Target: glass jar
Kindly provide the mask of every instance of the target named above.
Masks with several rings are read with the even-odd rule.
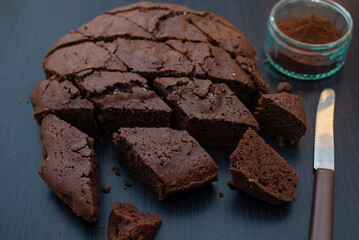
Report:
[[[276,69],[286,75],[291,77],[306,80],[315,80],[325,78],[330,76],[337,72],[344,64],[348,48],[351,40],[353,25],[353,21],[348,11],[337,3],[327,0],[282,0],[275,5],[272,9],[268,21],[266,39],[264,50],[266,56],[271,65]],[[334,42],[323,44],[311,44],[300,42],[289,37],[279,30],[276,24],[279,20],[286,18],[304,18],[313,14],[329,19],[333,26],[341,30],[343,35],[341,38]]]

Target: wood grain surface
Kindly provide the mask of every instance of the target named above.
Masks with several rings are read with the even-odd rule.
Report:
[[[267,17],[276,0],[196,0],[174,1],[199,10],[211,11],[230,21],[246,34],[257,50],[259,68],[273,91],[279,81],[289,81],[293,86],[294,93],[298,93],[302,98],[308,121],[308,131],[299,144],[281,148],[272,138],[264,136],[268,143],[278,151],[296,170],[300,178],[297,198],[293,203],[280,206],[272,206],[257,200],[242,192],[230,189],[226,184],[230,180],[229,165],[229,156],[234,149],[228,148],[206,148],[220,167],[219,181],[201,189],[172,196],[164,201],[158,201],[155,194],[137,180],[115,159],[110,141],[106,140],[104,144],[96,143],[96,150],[101,162],[101,186],[112,186],[110,194],[101,194],[101,217],[98,223],[93,224],[87,223],[78,217],[49,190],[37,173],[41,162],[39,127],[32,118],[32,105],[26,102],[32,89],[44,76],[41,64],[44,56],[53,43],[68,31],[74,29],[90,20],[106,10],[133,2],[122,0],[98,0],[94,1],[76,0],[0,0],[0,180],[0,239],[105,239],[109,214],[115,201],[130,202],[141,210],[158,214],[164,221],[157,235],[157,240],[172,239],[309,239],[314,184],[313,157],[313,143],[315,112],[320,91],[328,86],[336,91],[335,130],[335,188],[334,211],[334,239],[358,239],[359,233],[359,169],[359,101],[357,100],[359,91],[359,21],[359,1],[353,0],[337,1],[352,13],[354,20],[354,34],[344,68],[334,76],[324,80],[312,82],[288,79],[263,62],[263,46],[265,37]],[[116,176],[110,168],[115,165],[120,167],[122,176]],[[124,191],[124,179],[132,182],[133,186]],[[219,192],[224,194],[224,198],[219,198]]]

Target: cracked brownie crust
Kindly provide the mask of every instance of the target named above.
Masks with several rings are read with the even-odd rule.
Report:
[[[172,120],[172,124],[180,129],[186,130],[202,144],[206,145],[227,146],[235,146],[238,142],[246,130],[250,127],[258,131],[259,127],[258,123],[248,109],[241,102],[231,90],[224,84],[215,84],[208,80],[191,79],[184,77],[182,78],[156,78],[154,82],[154,89],[160,94],[173,110]]]
[[[98,160],[93,150],[93,139],[66,122],[51,114],[42,119],[40,134],[42,141],[44,150],[41,165],[40,175],[44,181],[53,192],[72,209],[75,214],[90,222],[94,222],[98,220],[99,216],[99,177]]]
[[[75,30],[70,32],[56,42],[44,59],[43,65],[47,78],[56,75],[65,75],[71,82],[77,82],[85,75],[92,75],[97,76],[98,72],[107,71],[138,74],[148,80],[150,88],[154,77],[183,77],[208,79],[216,83],[226,83],[245,105],[251,109],[256,106],[258,98],[263,94],[268,92],[268,87],[259,74],[254,59],[255,52],[245,35],[238,30],[229,22],[211,13],[196,11],[180,5],[145,2],[141,2],[128,6],[114,9],[106,12]],[[102,81],[100,77],[97,81]]]

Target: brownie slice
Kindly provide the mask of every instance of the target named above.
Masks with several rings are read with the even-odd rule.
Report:
[[[173,110],[172,122],[176,127],[187,131],[202,144],[206,145],[225,146],[233,146],[237,145],[244,132],[250,127],[258,131],[259,127],[258,123],[250,112],[229,88],[226,84],[214,84],[208,80],[204,80],[194,79],[194,81],[184,77],[182,78],[157,78],[154,82],[154,87],[159,94],[164,97],[165,101],[170,105]]]
[[[253,130],[249,128],[240,141],[236,149],[230,157],[230,171],[233,177],[233,182],[229,183],[236,188],[238,188],[251,195],[263,201],[273,204],[281,204],[281,203],[293,201],[296,196],[296,189],[298,186],[299,178],[293,168],[272,148]]]
[[[95,71],[77,82],[81,89],[86,93],[87,97],[92,99],[97,108],[97,115],[102,128],[107,134],[111,134],[121,127],[167,127],[170,123],[171,110],[164,101],[148,88],[147,80],[134,73],[111,72],[101,71]]]
[[[259,105],[254,113],[257,120],[260,125],[262,131],[269,134],[275,136],[279,141],[281,146],[284,142],[289,142],[290,144],[294,144],[298,142],[305,133],[307,129],[307,123],[302,103],[300,97],[296,95],[283,92],[282,93],[270,94],[266,94],[261,97],[259,101]]]
[[[94,222],[98,220],[99,216],[99,175],[98,160],[96,155],[93,150],[93,139],[89,137],[84,133],[54,115],[49,114],[42,120],[40,134],[42,141],[44,150],[41,165],[40,175],[44,181],[53,192],[72,209],[75,214],[90,222]]]
[[[149,186],[154,191],[158,193],[160,201],[170,194],[199,187],[218,179],[218,167],[210,156],[188,132],[164,128],[120,128],[118,132],[113,134],[113,142],[117,158],[131,170],[141,181]]]
[[[130,203],[125,203],[115,202],[110,215],[109,219],[109,223],[108,227],[107,234],[108,239],[113,240],[133,240],[137,239],[146,240],[150,240],[154,239],[155,235],[160,227],[162,223],[161,218],[154,214],[144,213],[140,211]]]
[[[49,114],[54,114],[75,126],[79,129],[93,136],[97,136],[98,131],[94,115],[94,107],[92,103],[86,99],[82,98],[78,89],[69,81],[61,77],[54,76],[49,79],[39,82],[31,93],[30,98],[34,111],[34,117],[39,125],[44,117]]]

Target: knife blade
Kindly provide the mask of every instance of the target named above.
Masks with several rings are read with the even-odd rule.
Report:
[[[333,89],[325,89],[321,93],[317,109],[315,130],[314,151],[314,169],[316,169],[316,178],[314,194],[311,229],[310,239],[318,240],[325,239],[333,239],[333,216],[334,182],[334,129],[333,131],[334,119],[335,93]]]

